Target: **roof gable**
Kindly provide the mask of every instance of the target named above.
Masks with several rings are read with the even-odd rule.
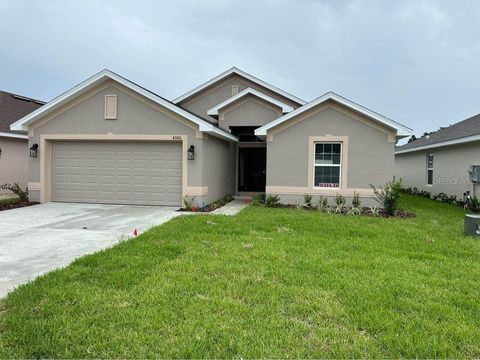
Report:
[[[377,113],[354,102],[332,92],[329,92],[301,107],[281,117],[270,123],[255,130],[255,135],[260,136],[266,136],[268,130],[281,124],[314,107],[327,101],[332,100],[364,115],[383,125],[396,131],[396,136],[400,138],[412,135],[412,129],[407,127],[384,116]]]
[[[293,111],[293,107],[282,102],[255,89],[251,88],[248,88],[229,98],[215,106],[209,109],[207,112],[208,115],[213,117],[218,116],[220,110],[237,101],[249,95],[252,95],[256,97],[264,100],[282,109],[282,113],[287,113]]]
[[[186,99],[191,97],[206,88],[232,75],[232,74],[236,74],[247,79],[284,97],[300,105],[304,105],[306,102],[303,100],[276,87],[245,72],[233,66],[232,68],[224,72],[199,86],[180,96],[172,101],[176,104]]]
[[[236,137],[204,120],[195,115],[148,90],[132,82],[109,70],[105,69],[64,93],[60,95],[45,105],[22,118],[11,125],[11,130],[22,131],[28,130],[28,126],[51,112],[98,85],[108,79],[115,81],[132,90],[187,119],[191,121],[199,126],[199,131],[207,133],[217,137],[232,141],[237,141]]]

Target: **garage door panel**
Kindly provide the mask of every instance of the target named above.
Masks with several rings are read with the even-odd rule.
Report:
[[[61,201],[155,205],[164,205],[177,206],[181,205],[182,156],[180,143],[142,142],[102,142],[76,141],[74,142],[53,142],[52,147],[52,201]]]

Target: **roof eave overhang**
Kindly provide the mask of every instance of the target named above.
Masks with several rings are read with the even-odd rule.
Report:
[[[414,152],[428,150],[443,147],[452,146],[460,144],[464,144],[477,141],[480,141],[480,135],[471,135],[473,136],[469,136],[461,138],[436,143],[422,146],[419,146],[412,148],[401,150],[397,150],[396,149],[395,154],[401,154]]]
[[[397,139],[413,135],[413,130],[403,125],[388,118],[362,106],[335,93],[329,92],[307,104],[255,130],[255,136],[266,136],[268,131],[269,130],[294,117],[308,110],[329,100],[332,100],[360,113],[374,120],[395,131]]]
[[[74,98],[88,91],[107,79],[111,79],[155,102],[191,121],[199,125],[199,131],[207,133],[211,135],[225,140],[235,142],[239,140],[236,137],[229,133],[212,125],[205,120],[201,119],[196,116],[173,104],[128,80],[108,70],[102,70],[102,71],[62,94],[40,108],[22,118],[11,125],[10,128],[13,131],[27,131],[29,125],[70,101]]]

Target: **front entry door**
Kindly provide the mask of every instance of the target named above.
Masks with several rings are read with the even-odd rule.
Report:
[[[238,190],[248,192],[265,192],[266,180],[266,147],[255,147],[253,148],[239,148],[239,169]]]

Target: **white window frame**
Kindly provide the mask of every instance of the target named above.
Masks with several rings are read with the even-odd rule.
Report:
[[[313,146],[313,188],[316,189],[327,189],[340,190],[342,187],[342,178],[343,156],[343,143],[340,141],[314,141]],[[339,164],[316,164],[316,144],[340,144],[340,160]],[[331,187],[315,186],[315,171],[316,167],[339,167],[339,180],[338,187]]]
[[[433,186],[434,172],[434,154],[432,153],[428,153],[426,157],[426,185],[429,186]],[[433,172],[432,173],[432,182],[433,183],[429,184],[429,171]],[[430,168],[429,162],[429,158],[432,157],[431,166]]]

